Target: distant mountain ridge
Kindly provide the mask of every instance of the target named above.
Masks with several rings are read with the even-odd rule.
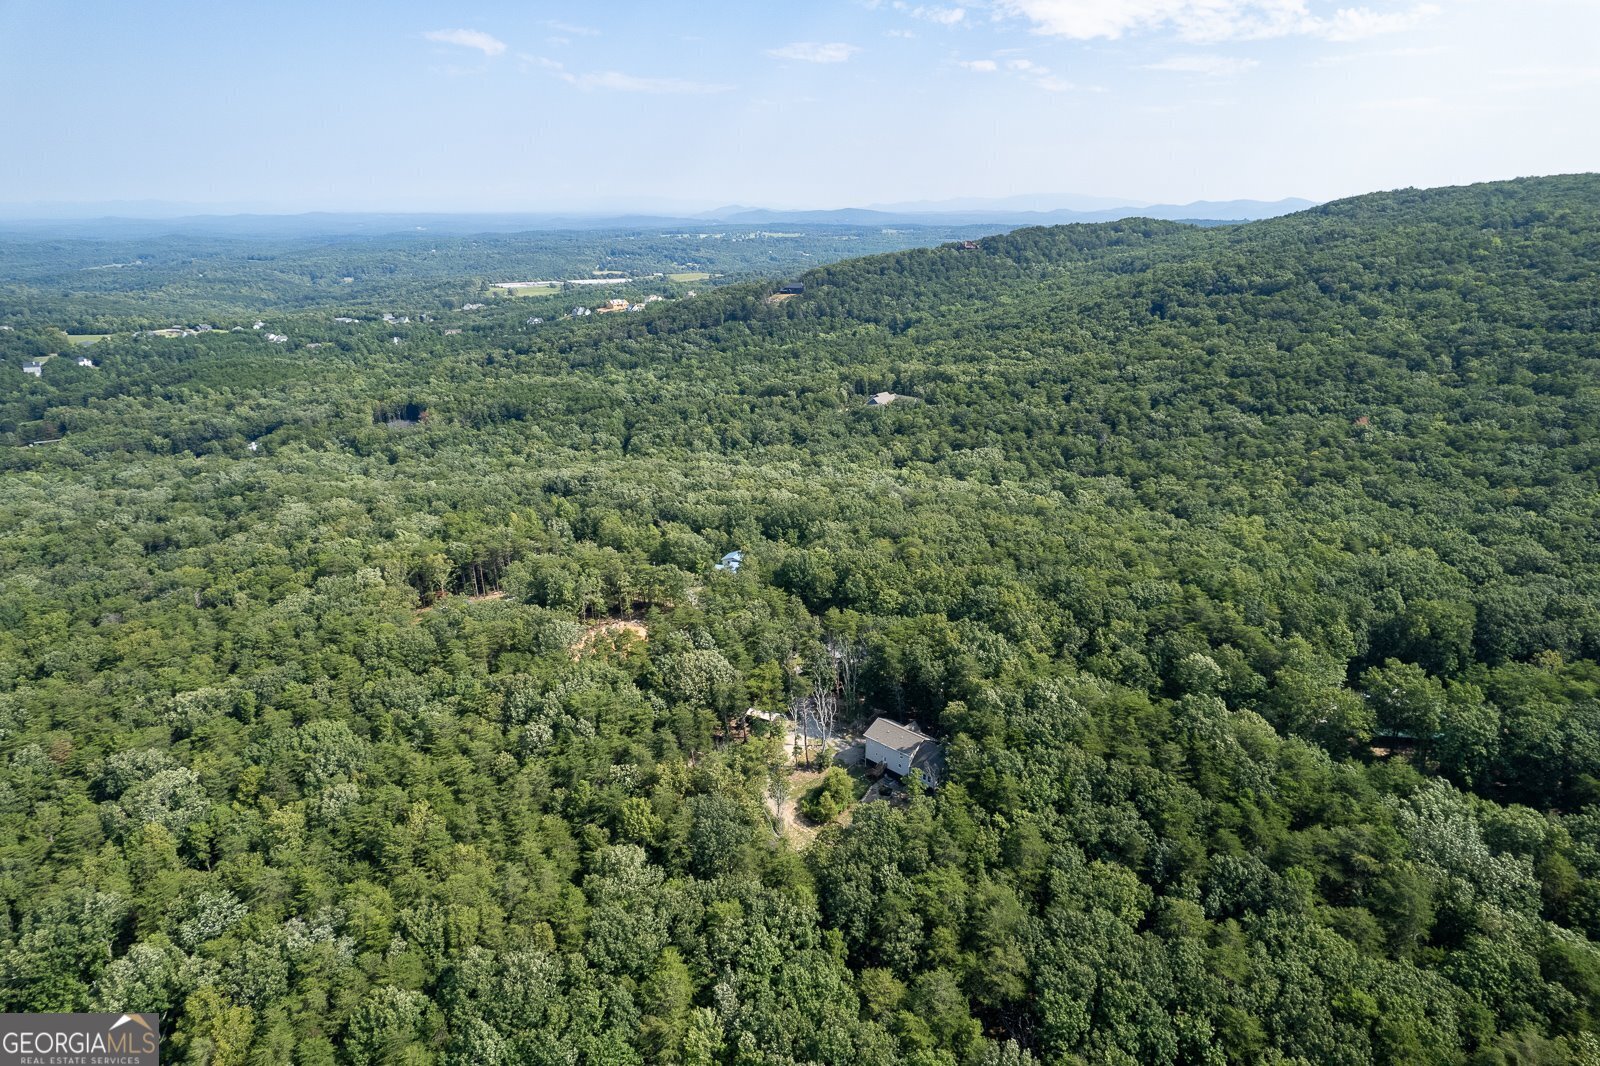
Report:
[[[703,228],[709,225],[967,226],[986,225],[1005,227],[1103,222],[1135,217],[1194,222],[1238,222],[1274,217],[1318,206],[1306,199],[1205,201],[1176,205],[1117,204],[1113,198],[1029,195],[992,199],[971,198],[824,210],[791,210],[729,205],[699,214],[575,212],[503,212],[481,213],[425,212],[349,212],[185,214],[157,217],[139,211],[121,212],[111,203],[101,217],[90,217],[65,205],[57,218],[35,206],[26,210],[0,204],[0,231],[13,235],[75,237],[129,237],[179,233],[205,233],[239,236],[385,235],[412,232],[458,235],[562,230]],[[1045,207],[1053,202],[1083,205]]]
[[[976,207],[963,210],[912,210],[909,204],[904,211],[870,208],[789,211],[768,209],[722,209],[728,213],[706,216],[707,220],[736,224],[777,224],[786,223],[857,225],[966,225],[991,223],[1012,226],[1107,222],[1133,217],[1146,217],[1172,221],[1254,221],[1288,214],[1318,206],[1316,202],[1296,197],[1270,202],[1252,200],[1202,201],[1178,205],[1129,205],[1083,210],[1060,208],[1049,210],[1019,210],[998,204],[991,208]]]

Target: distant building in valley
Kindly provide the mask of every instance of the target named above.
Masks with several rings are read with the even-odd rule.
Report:
[[[886,406],[900,398],[896,393],[886,391],[873,394],[868,401],[868,406]]]
[[[29,374],[42,379],[43,362],[31,360],[24,363],[22,370],[25,374]]]

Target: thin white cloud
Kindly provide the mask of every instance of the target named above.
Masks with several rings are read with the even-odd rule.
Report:
[[[1420,3],[1399,11],[1377,11],[1368,7],[1339,8],[1324,16],[1313,12],[1311,0],[997,0],[1000,12],[1031,21],[1036,33],[1086,40],[1098,38],[1116,39],[1132,33],[1171,32],[1186,40],[1201,42],[1260,39],[1299,35],[1315,36],[1338,41],[1350,41],[1412,29],[1441,12],[1433,3]]]
[[[1370,49],[1358,51],[1343,51],[1319,57],[1310,64],[1316,67],[1332,67],[1372,60],[1414,59],[1449,53],[1452,49],[1447,45],[1432,45],[1430,46],[1412,46],[1392,48]]]
[[[948,26],[952,26],[963,21],[967,15],[965,9],[959,6],[953,7],[918,5],[914,6],[901,0],[895,0],[892,6],[895,10],[916,18]]]
[[[797,42],[768,50],[767,54],[775,58],[823,64],[843,63],[861,50],[857,46],[838,42],[830,43]]]
[[[578,82],[582,87],[657,94],[681,94],[692,95],[713,94],[729,91],[732,87],[728,85],[708,83],[676,78],[657,78],[636,76],[614,71],[604,71],[581,75]]]
[[[1225,77],[1238,75],[1259,65],[1256,60],[1216,55],[1184,55],[1171,57],[1155,63],[1145,65],[1143,69],[1201,75],[1209,77]]]
[[[565,83],[584,90],[603,90],[661,95],[705,95],[729,91],[733,86],[672,78],[643,77],[616,71],[573,72],[560,62],[546,57],[520,56],[524,60],[533,64]]]
[[[967,70],[984,74],[1002,72],[1048,92],[1063,92],[1077,90],[1080,86],[1053,73],[1051,69],[1026,57],[1012,57],[1000,61],[989,59],[958,61],[957,65]],[[995,53],[1004,57],[1007,52]]]
[[[1049,92],[1065,92],[1074,90],[1078,88],[1076,84],[1051,74],[1046,73],[1038,75],[1031,79],[1036,87]]]
[[[591,27],[569,23],[558,20],[548,20],[543,24],[548,28],[562,34],[573,36],[591,37],[600,35],[600,31]]]
[[[431,41],[479,50],[486,56],[493,57],[504,53],[507,47],[504,42],[484,32],[470,29],[442,29],[423,33],[424,38]]]
[[[1331,40],[1340,41],[1362,40],[1389,33],[1402,32],[1413,29],[1440,13],[1440,8],[1432,4],[1420,4],[1408,10],[1396,12],[1376,12],[1366,8],[1340,9],[1320,27],[1320,34]]]

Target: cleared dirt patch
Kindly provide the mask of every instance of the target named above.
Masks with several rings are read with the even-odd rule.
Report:
[[[802,850],[814,840],[821,827],[809,821],[798,811],[798,801],[816,785],[823,776],[823,772],[797,771],[789,774],[787,798],[779,809],[769,794],[764,801],[770,814],[778,816],[782,830],[782,836],[795,850]]]
[[[589,626],[572,646],[571,653],[576,658],[595,649],[596,644],[604,640],[612,640],[625,634],[630,638],[642,643],[648,641],[649,637],[648,627],[642,622],[629,619],[613,619]]]

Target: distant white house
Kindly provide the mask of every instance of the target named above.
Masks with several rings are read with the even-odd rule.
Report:
[[[285,335],[270,332],[265,335],[268,342],[278,344],[286,343],[289,338]]]
[[[264,321],[259,320],[253,323],[252,329],[257,330],[263,329],[265,325]]]
[[[81,367],[96,368],[95,362],[87,356],[80,355],[75,360],[77,365]]]
[[[886,406],[900,398],[897,394],[890,392],[879,392],[871,396],[868,401],[868,406]]]
[[[573,309],[571,316],[575,318],[580,317],[590,316],[592,313],[588,307],[578,306]]]
[[[392,345],[398,346],[398,345],[402,344],[402,339],[397,336],[392,336],[391,341]]]
[[[42,379],[43,362],[38,361],[31,360],[24,363],[22,370],[25,374],[29,374]]]
[[[485,308],[488,305],[481,303],[467,303],[462,306],[461,311],[473,311]]]
[[[341,316],[333,318],[333,322],[345,324],[353,324],[359,322],[359,319],[353,317]]]
[[[460,335],[463,331],[457,327],[453,329],[447,329],[443,331],[443,335],[447,336]]]
[[[247,446],[247,450],[251,452],[259,452],[259,442],[254,440],[248,442]]]
[[[745,554],[742,550],[735,550],[724,555],[714,567],[715,570],[734,573],[738,572],[744,560]]]
[[[544,320],[542,317],[535,316],[527,319],[525,324],[534,325],[542,324]]]
[[[940,751],[938,741],[910,727],[881,716],[871,724],[865,734],[865,756],[868,764],[881,765],[897,776],[904,777],[914,768],[922,770],[925,778],[931,781],[936,778]]]

